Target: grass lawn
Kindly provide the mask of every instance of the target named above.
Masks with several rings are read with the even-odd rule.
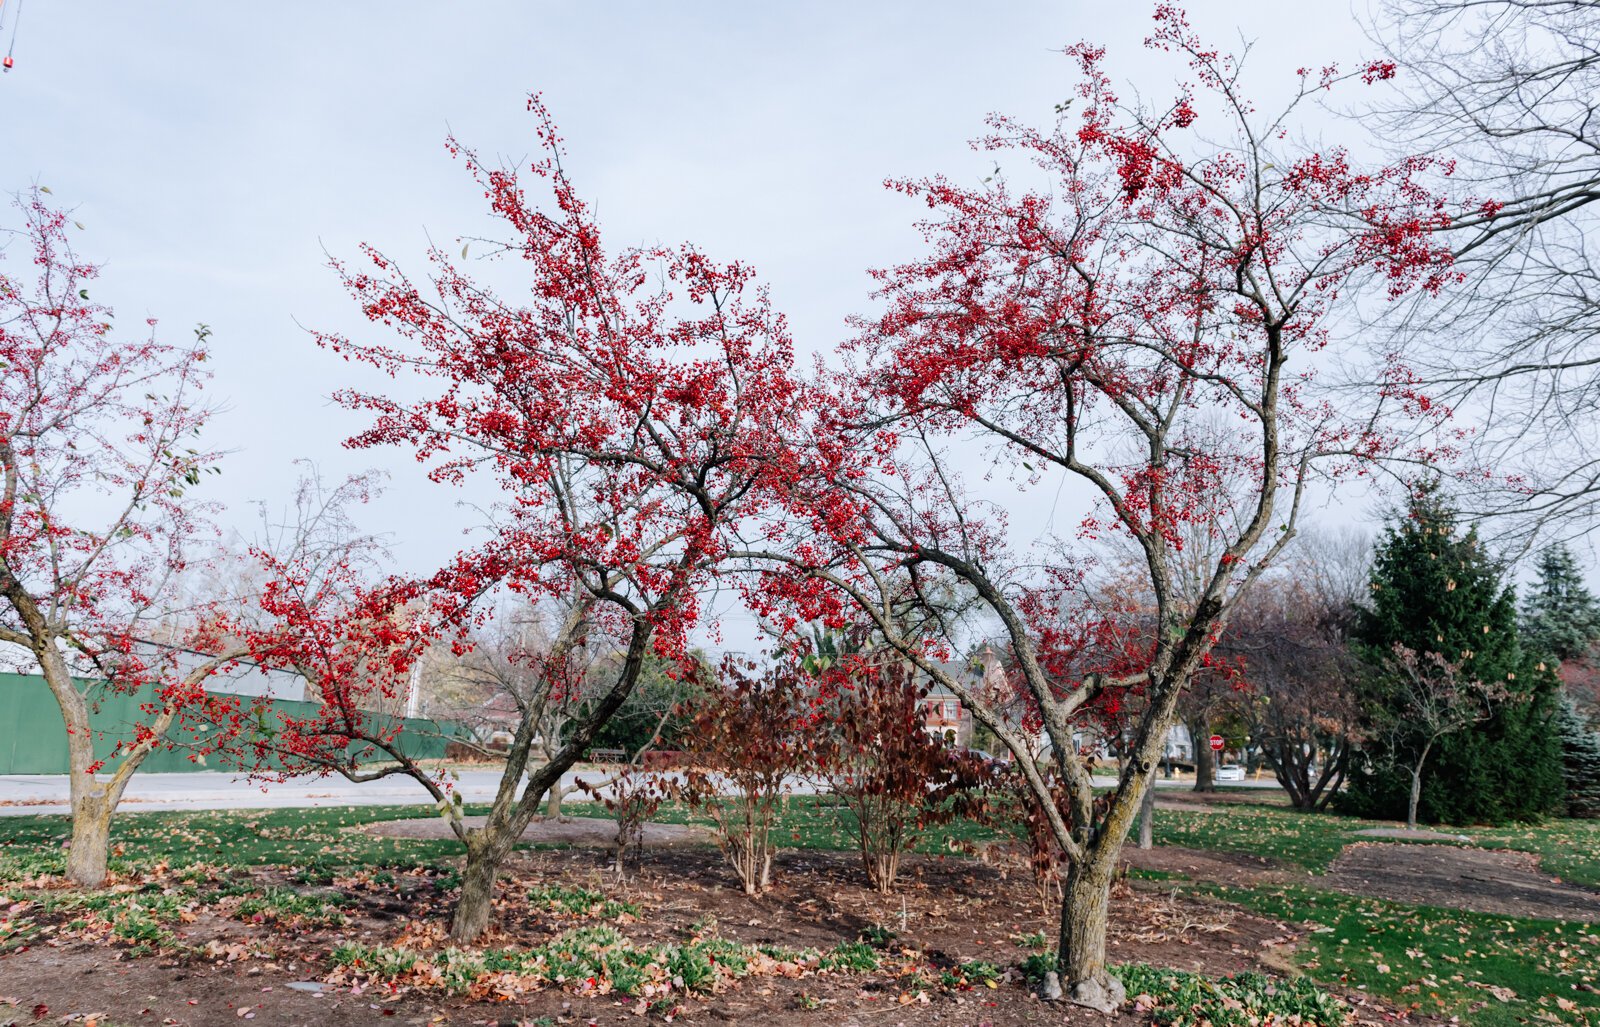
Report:
[[[1317,888],[1315,875],[1305,885],[1248,888],[1212,886],[1213,894],[1263,915],[1312,927],[1296,956],[1303,970],[1316,980],[1352,986],[1424,1012],[1460,1016],[1464,1023],[1493,1027],[1538,1021],[1586,1025],[1600,1022],[1600,926],[1514,918],[1350,896]],[[1244,852],[1278,859],[1317,874],[1325,871],[1345,846],[1365,839],[1355,832],[1374,826],[1395,826],[1324,814],[1308,814],[1269,804],[1218,805],[1202,810],[1159,810],[1156,820],[1156,843],[1216,851]],[[1442,829],[1469,837],[1474,845],[1538,853],[1545,870],[1570,882],[1600,888],[1600,821],[1553,820],[1538,824]]]
[[[1580,1024],[1600,1021],[1600,927],[1561,922],[1509,918],[1462,911],[1401,904],[1300,887],[1239,889],[1215,887],[1215,895],[1266,916],[1312,926],[1312,932],[1295,954],[1302,969],[1316,980],[1356,987],[1428,1013],[1455,1015],[1479,1027],[1503,1027],[1533,1021]]]
[[[1173,887],[1212,895],[1266,916],[1308,926],[1310,932],[1295,958],[1314,981],[1360,989],[1427,1013],[1443,1013],[1485,1027],[1531,1022],[1600,1025],[1600,927],[1489,915],[1355,897],[1317,888],[1317,878],[1369,822],[1322,814],[1305,814],[1268,802],[1229,802],[1191,810],[1160,809],[1155,820],[1157,844],[1267,856],[1310,872],[1301,884],[1245,887],[1172,880]],[[427,806],[189,812],[120,813],[113,823],[114,868],[150,864],[233,866],[270,864],[301,869],[313,877],[337,867],[448,867],[463,851],[457,842],[378,838],[350,828],[370,822],[434,815]],[[1600,823],[1558,820],[1535,825],[1461,829],[1476,845],[1537,853],[1548,871],[1573,882],[1600,888]],[[62,816],[0,817],[0,887],[61,870],[69,822]],[[830,851],[854,847],[849,815],[828,797],[800,796],[789,799],[779,829],[789,847]],[[931,832],[921,848],[930,853],[948,853],[991,841],[995,831],[963,821]],[[656,819],[673,823],[701,820],[682,806],[668,805]],[[599,804],[575,802],[565,808],[575,816],[607,816]]]
[[[1345,846],[1359,839],[1354,832],[1375,825],[1369,822],[1324,814],[1304,813],[1273,804],[1218,805],[1195,810],[1158,809],[1155,818],[1155,844],[1217,851],[1242,852],[1276,859],[1316,872],[1324,871]]]
[[[111,867],[166,862],[179,866],[194,863],[229,865],[277,864],[286,866],[414,864],[459,857],[463,849],[456,841],[425,841],[377,838],[348,828],[366,823],[431,815],[428,806],[364,806],[269,810],[120,813],[113,819],[111,838],[114,856]],[[63,846],[69,837],[69,820],[64,815],[0,817],[0,880],[17,878],[20,867],[39,873],[64,862]]]
[[[175,812],[121,812],[112,820],[113,866],[162,862],[174,864],[321,866],[389,866],[425,864],[461,857],[463,848],[456,840],[383,839],[351,828],[382,821],[433,816],[430,806],[359,806],[299,809]],[[57,872],[64,863],[63,847],[70,835],[68,818],[62,815],[0,817],[0,883],[30,873]],[[795,796],[788,798],[778,830],[787,836],[787,848],[845,851],[854,845],[851,819],[830,797]],[[923,840],[920,850],[932,853],[949,852],[951,843],[979,843],[996,837],[994,830],[966,821],[944,826]],[[678,804],[667,804],[655,819],[670,823],[710,823]],[[609,817],[601,803],[568,801],[563,808],[567,816]],[[487,807],[467,806],[469,816],[487,813]]]
[[[1543,870],[1571,882],[1600,890],[1600,820],[1558,820],[1536,825],[1518,825],[1501,828],[1474,828],[1463,830],[1478,845],[1488,848],[1503,848],[1531,852],[1541,856]]]
[[[1154,833],[1157,844],[1220,851],[1242,852],[1278,859],[1317,873],[1324,871],[1347,845],[1368,839],[1356,833],[1367,828],[1401,826],[1394,823],[1369,821],[1327,814],[1305,813],[1269,803],[1214,804],[1202,810],[1158,810]],[[1600,889],[1600,821],[1554,819],[1542,823],[1498,827],[1441,827],[1443,833],[1465,835],[1476,846],[1532,852],[1541,856],[1546,871],[1574,883]]]

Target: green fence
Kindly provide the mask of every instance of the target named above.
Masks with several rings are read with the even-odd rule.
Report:
[[[42,676],[0,673],[0,774],[68,774],[65,725],[58,706]],[[91,718],[96,754],[104,758],[119,741],[133,738],[133,725],[145,718],[140,706],[151,701],[150,690],[128,694],[82,682],[91,688],[90,698],[99,707]],[[447,741],[457,728],[430,720],[406,719],[398,739],[401,749],[413,758],[442,758]],[[186,772],[229,769],[212,756],[205,766],[191,760],[184,749],[161,749],[151,753],[141,765],[140,773]],[[275,722],[275,712],[297,717],[315,712],[316,704],[301,701],[273,700],[266,722]],[[106,769],[115,769],[114,761]]]

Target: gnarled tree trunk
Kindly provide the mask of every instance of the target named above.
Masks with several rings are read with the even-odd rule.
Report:
[[[1106,938],[1111,878],[1119,846],[1111,846],[1082,863],[1073,865],[1068,871],[1059,934],[1059,971],[1067,983],[1066,996],[1076,1003],[1105,1012],[1113,1012],[1126,1000],[1126,993],[1120,981],[1110,975],[1106,968]]]
[[[491,917],[494,890],[499,870],[544,799],[553,790],[560,793],[560,780],[592,742],[599,731],[631,693],[637,683],[651,635],[649,624],[636,624],[623,665],[614,684],[577,727],[560,750],[522,782],[532,746],[533,725],[524,718],[510,748],[500,787],[483,828],[464,830],[457,820],[457,831],[468,849],[461,894],[452,918],[450,938],[459,945],[473,942],[485,931]],[[420,780],[427,780],[426,774],[413,765],[408,772]]]
[[[67,875],[75,884],[88,888],[98,888],[104,885],[108,873],[109,831],[113,807],[105,795],[103,786],[93,785],[86,787],[80,792],[76,784],[72,789],[71,813],[72,833],[67,865]],[[79,775],[74,774],[75,783]]]
[[[59,655],[48,651],[39,659],[46,681],[57,701],[67,730],[69,789],[72,831],[67,866],[68,877],[77,885],[87,888],[100,888],[105,884],[108,872],[110,822],[128,777],[144,756],[143,746],[125,756],[123,768],[108,781],[102,781],[91,770],[96,763],[88,704],[72,680],[69,669]]]
[[[503,841],[504,831],[490,833],[484,830],[472,834],[467,843],[467,854],[460,895],[452,918],[450,937],[453,942],[465,944],[476,940],[487,927],[491,918],[496,883],[500,867],[512,847]]]

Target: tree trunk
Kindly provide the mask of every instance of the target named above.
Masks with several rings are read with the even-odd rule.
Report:
[[[504,848],[489,842],[480,835],[468,842],[468,851],[460,894],[451,924],[450,937],[453,942],[465,945],[476,940],[486,928],[491,918],[495,887],[499,868],[506,854]]]
[[[546,818],[555,820],[562,817],[562,804],[565,792],[559,781],[547,792]]]
[[[1331,778],[1326,781],[1313,808],[1318,812],[1325,810],[1339,791],[1348,768],[1350,743],[1346,740],[1340,742]]]
[[[1123,984],[1109,974],[1106,967],[1106,941],[1110,885],[1117,847],[1091,855],[1087,863],[1074,865],[1069,869],[1061,918],[1058,954],[1058,970],[1062,992],[1073,1002],[1107,1013],[1114,1012],[1127,999]]]
[[[562,776],[571,768],[609,718],[615,713],[637,684],[652,633],[647,619],[635,623],[625,661],[616,682],[571,734],[568,740],[546,763],[525,777],[534,724],[525,717],[520,723],[506,762],[494,805],[484,826],[463,838],[468,849],[461,894],[451,923],[451,940],[459,944],[470,943],[481,935],[490,921],[497,872],[541,802],[553,790],[559,791]]]
[[[1215,774],[1215,758],[1209,746],[1210,730],[1209,716],[1197,718],[1189,723],[1196,770],[1194,792],[1216,792]]]
[[[109,848],[109,830],[113,807],[98,786],[91,784],[93,791],[83,792],[74,786],[72,800],[72,833],[67,865],[67,875],[76,884],[86,888],[98,888],[104,885],[107,875]]]
[[[1309,760],[1303,756],[1300,743],[1291,737],[1260,742],[1261,754],[1273,771],[1277,781],[1289,796],[1291,807],[1298,810],[1310,809],[1312,801],[1308,770]]]
[[[1156,787],[1153,776],[1148,784],[1140,805],[1138,848],[1142,850],[1150,850],[1153,846],[1153,825]]]
[[[1407,830],[1417,830],[1417,813],[1420,797],[1423,767],[1432,744],[1431,740],[1423,748],[1413,768],[1411,786],[1408,805],[1407,824]]]
[[[95,761],[87,702],[76,689],[63,663],[42,658],[46,679],[60,707],[67,730],[69,785],[72,831],[68,860],[68,876],[74,883],[86,888],[99,888],[105,885],[109,852],[109,830],[111,818],[121,794],[121,788],[99,780],[91,771]]]

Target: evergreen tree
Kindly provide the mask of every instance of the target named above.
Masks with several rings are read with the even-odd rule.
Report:
[[[1566,815],[1577,818],[1600,818],[1600,734],[1589,730],[1569,698],[1563,696],[1556,716],[1561,746],[1566,796]]]
[[[1557,545],[1543,552],[1538,563],[1539,578],[1525,602],[1521,630],[1524,649],[1539,657],[1551,661],[1566,661],[1585,656],[1600,635],[1600,604],[1586,587],[1575,559],[1567,546]]]
[[[1480,682],[1503,682],[1509,695],[1488,719],[1439,740],[1431,754],[1418,812],[1424,821],[1457,823],[1494,822],[1535,817],[1557,810],[1564,792],[1558,737],[1550,730],[1556,703],[1556,676],[1521,649],[1514,595],[1473,531],[1459,532],[1454,510],[1431,488],[1414,498],[1404,517],[1391,521],[1376,553],[1369,602],[1358,614],[1357,649],[1370,669],[1362,700],[1381,721],[1385,703],[1394,702],[1393,669],[1385,663],[1397,643],[1419,653],[1437,653]],[[1362,815],[1395,819],[1405,816],[1411,781],[1405,763],[1424,742],[1403,729],[1369,736],[1341,806]]]

